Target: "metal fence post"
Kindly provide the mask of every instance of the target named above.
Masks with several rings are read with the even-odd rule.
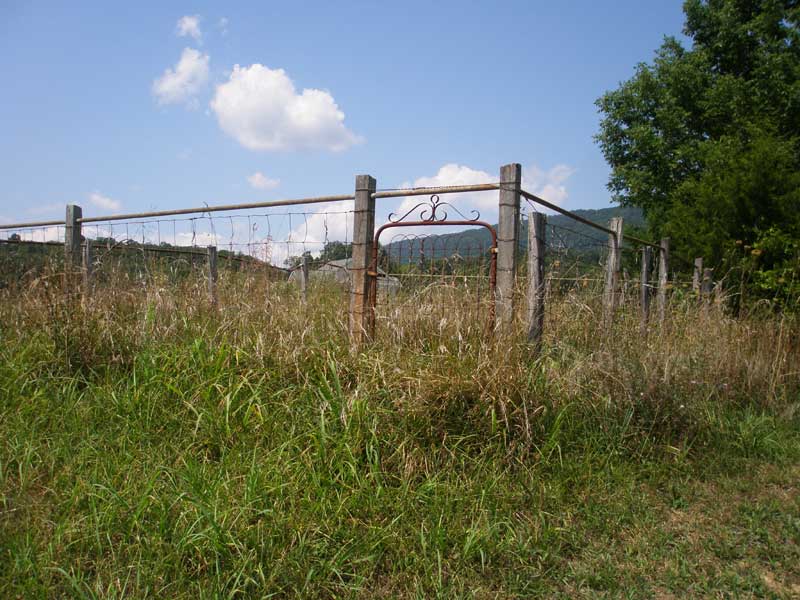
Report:
[[[621,263],[621,250],[623,239],[623,219],[620,217],[615,217],[610,220],[609,228],[616,233],[609,235],[609,253],[607,258],[604,291],[604,303],[606,323],[610,324],[613,319],[614,314],[617,305],[619,288],[619,275]]]
[[[649,246],[642,246],[640,290],[641,314],[641,329],[642,333],[646,333],[650,312],[651,294],[650,279],[652,256],[652,248]]]
[[[218,298],[217,293],[217,287],[218,271],[217,262],[218,254],[216,246],[208,246],[207,249],[208,277],[208,289],[209,299],[212,305],[216,307]]]
[[[666,315],[668,277],[669,260],[670,238],[662,238],[660,244],[658,275],[658,300],[659,320],[663,325]]]
[[[80,281],[79,275],[81,267],[82,255],[81,245],[82,239],[81,224],[82,210],[80,206],[73,204],[66,205],[65,232],[65,287],[68,294],[73,294],[77,292]]]
[[[514,295],[519,229],[519,224],[521,177],[521,164],[513,163],[502,166],[500,170],[499,213],[497,254],[496,303],[497,301],[496,327],[505,327],[513,321],[514,315]]]
[[[351,267],[351,286],[349,320],[349,329],[352,349],[358,352],[374,335],[374,320],[372,316],[372,307],[368,305],[371,278],[368,271],[371,258],[374,233],[375,209],[375,199],[372,195],[376,189],[376,180],[368,175],[357,175],[355,185],[354,218]]]
[[[538,352],[540,347],[543,333],[545,310],[545,293],[544,266],[546,247],[546,216],[531,209],[528,214],[528,321],[529,325],[528,340]]]

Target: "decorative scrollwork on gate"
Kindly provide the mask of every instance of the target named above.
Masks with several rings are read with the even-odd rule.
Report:
[[[404,221],[413,213],[419,210],[419,223],[433,223],[448,221],[448,214],[444,207],[455,212],[465,221],[469,221],[476,222],[480,220],[480,213],[476,210],[471,210],[472,217],[467,217],[453,205],[447,202],[441,201],[438,195],[432,195],[428,201],[420,203],[415,206],[399,218],[394,212],[388,216],[389,223],[398,223]]]

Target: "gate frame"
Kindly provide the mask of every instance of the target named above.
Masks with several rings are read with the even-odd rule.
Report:
[[[441,201],[438,194],[433,194],[427,202],[421,202],[409,210],[401,217],[397,217],[392,212],[388,217],[388,222],[377,229],[374,236],[372,246],[372,256],[367,274],[369,279],[368,312],[367,324],[370,340],[375,339],[377,294],[379,242],[380,235],[386,230],[394,228],[428,226],[477,226],[485,228],[490,232],[492,244],[489,249],[490,257],[489,279],[490,299],[488,322],[489,332],[495,329],[496,307],[497,265],[498,248],[497,230],[487,222],[480,220],[480,213],[475,210],[471,211],[476,217],[468,218],[449,202]],[[450,220],[443,207],[449,207],[463,218]],[[410,221],[404,220],[421,207],[420,220]],[[436,214],[441,207],[443,215]]]

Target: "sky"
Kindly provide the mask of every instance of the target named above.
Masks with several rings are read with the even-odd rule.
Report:
[[[77,203],[90,215],[352,193],[356,173],[372,174],[382,189],[413,185],[473,183],[496,179],[501,164],[521,162],[525,188],[569,209],[608,207],[608,168],[594,139],[600,123],[594,100],[631,76],[637,63],[650,60],[665,35],[680,35],[683,19],[680,0],[581,2],[243,2],[73,3],[0,1],[0,73],[5,84],[0,97],[0,222],[63,218],[65,203]],[[496,194],[460,198],[465,209],[482,208],[488,220],[496,215]]]

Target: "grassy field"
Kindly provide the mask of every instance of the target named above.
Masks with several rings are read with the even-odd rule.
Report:
[[[313,288],[307,308],[299,304],[296,289],[252,279],[222,280],[219,311],[208,306],[200,286],[109,287],[87,302],[65,302],[53,281],[44,278],[24,290],[0,291],[0,598],[242,598],[246,597],[485,598],[563,597],[567,598],[800,597],[800,325],[789,318],[749,315],[738,320],[676,297],[665,325],[640,336],[635,307],[623,307],[610,335],[601,330],[596,297],[569,295],[551,301],[543,354],[534,358],[517,337],[489,340],[479,320],[462,318],[454,291],[379,320],[379,341],[359,356],[347,349],[345,298],[331,289]]]

